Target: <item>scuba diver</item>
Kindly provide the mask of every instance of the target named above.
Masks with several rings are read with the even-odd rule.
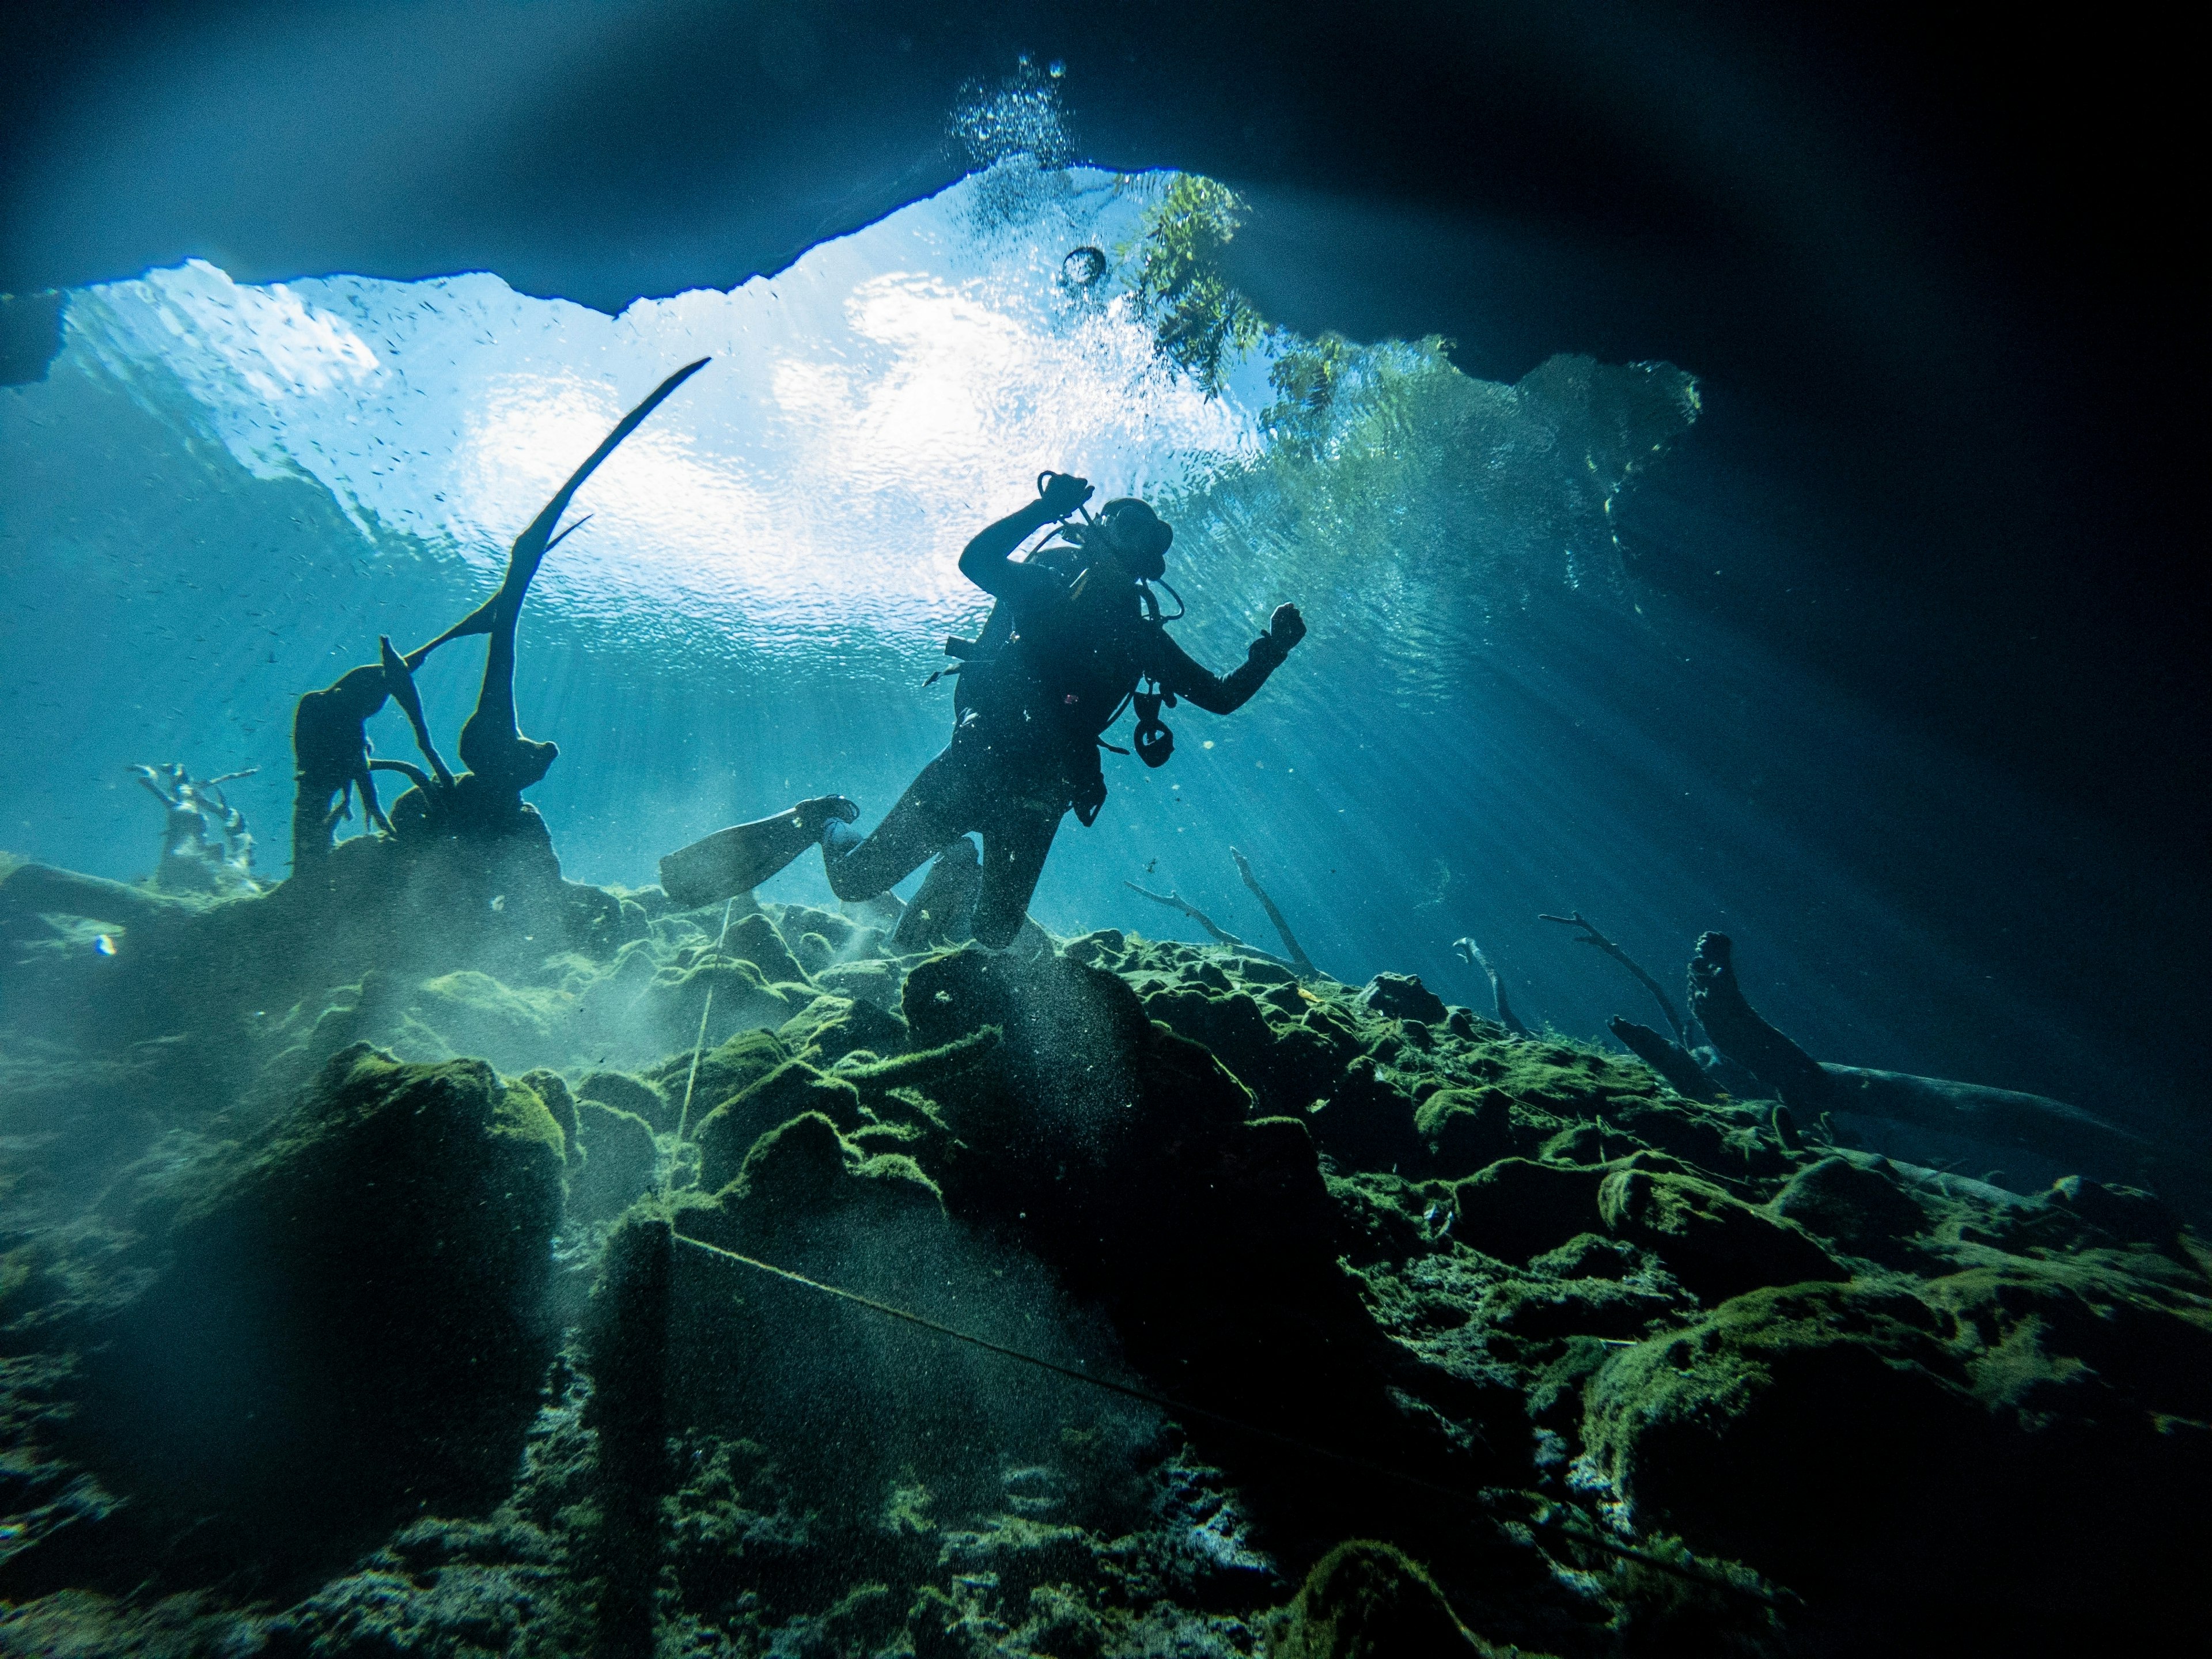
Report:
[[[1137,709],[1136,751],[1150,766],[1165,763],[1173,738],[1158,715],[1180,696],[1212,713],[1230,714],[1251,698],[1305,633],[1297,605],[1280,605],[1239,667],[1224,678],[1198,665],[1169,635],[1148,584],[1162,580],[1173,532],[1143,501],[1124,497],[1071,523],[1095,491],[1081,477],[1043,473],[1038,499],[979,532],[960,556],[961,573],[999,601],[979,641],[948,641],[946,650],[959,658],[955,732],[948,747],[926,766],[878,827],[864,838],[850,827],[851,812],[828,813],[820,837],[831,890],[848,903],[873,899],[970,831],[981,831],[984,844],[971,927],[977,941],[1004,949],[1019,931],[1061,817],[1071,807],[1085,827],[1094,823],[1108,793],[1098,757],[1105,732],[1127,703]],[[1054,523],[1060,526],[1026,563],[1011,556],[1031,533]]]

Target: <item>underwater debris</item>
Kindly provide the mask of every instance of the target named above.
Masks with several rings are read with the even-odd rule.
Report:
[[[252,872],[254,840],[241,813],[225,800],[220,785],[257,774],[258,768],[248,768],[204,780],[192,779],[180,763],[131,767],[139,783],[164,807],[165,819],[161,850],[151,884],[164,892],[252,893],[259,890]]]
[[[1482,970],[1491,985],[1497,1022],[1511,1034],[1522,1036],[1532,1035],[1527,1026],[1516,1017],[1510,1005],[1504,980],[1478,943],[1470,936],[1464,936],[1453,941],[1453,949],[1463,961]]]
[[[1686,1051],[1694,1046],[1692,1035],[1681,1015],[1659,983],[1616,943],[1602,933],[1577,910],[1571,917],[1541,914],[1537,919],[1580,929],[1574,941],[1597,950],[1616,960],[1651,994],[1662,1009],[1677,1044]]]

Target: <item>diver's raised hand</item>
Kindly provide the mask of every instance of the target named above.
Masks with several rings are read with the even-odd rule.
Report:
[[[1064,519],[1073,514],[1093,496],[1094,488],[1086,479],[1076,475],[1048,471],[1040,474],[1040,495],[1043,507],[1053,518]]]
[[[1268,630],[1270,636],[1279,648],[1286,653],[1304,637],[1307,628],[1297,606],[1291,602],[1278,606],[1272,615]]]

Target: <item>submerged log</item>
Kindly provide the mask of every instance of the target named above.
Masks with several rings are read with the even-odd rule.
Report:
[[[1617,1015],[1608,1021],[1608,1028],[1616,1037],[1681,1096],[1700,1102],[1712,1102],[1720,1091],[1692,1055],[1661,1033]]]
[[[2070,1166],[2085,1158],[2132,1170],[2150,1153],[2153,1144],[2146,1138],[2069,1103],[2027,1092],[1867,1068],[1823,1063],[1830,1109],[2027,1151]]]
[[[1692,1016],[1703,1025],[1717,1050],[1747,1070],[1794,1109],[1814,1116],[1830,1103],[1831,1082],[1817,1060],[1759,1014],[1744,996],[1732,963],[1732,942],[1724,933],[1707,933],[1701,935],[1688,969],[1688,997]]]

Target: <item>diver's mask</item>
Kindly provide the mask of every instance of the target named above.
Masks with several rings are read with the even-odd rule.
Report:
[[[1096,522],[1104,526],[1119,558],[1140,580],[1158,580],[1165,572],[1165,555],[1173,540],[1173,528],[1159,519],[1150,506],[1138,498],[1119,498],[1107,502],[1096,516]]]

